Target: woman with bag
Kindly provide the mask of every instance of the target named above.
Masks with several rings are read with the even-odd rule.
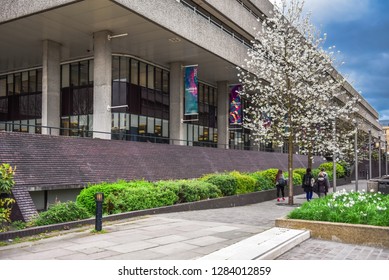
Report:
[[[306,200],[309,201],[312,199],[313,193],[313,186],[315,181],[313,176],[311,172],[311,168],[307,168],[306,170],[306,174],[304,174],[302,182],[303,182],[302,186],[306,195]]]
[[[283,175],[283,174],[282,170],[279,169],[276,176],[275,180],[277,192],[277,202],[281,201],[280,200],[280,191],[282,195],[282,199],[283,201],[285,200],[284,195],[284,189],[286,185],[286,181]]]

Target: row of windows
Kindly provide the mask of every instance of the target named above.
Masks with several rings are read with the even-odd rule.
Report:
[[[42,92],[42,69],[32,70],[26,71],[10,74],[4,76],[0,76],[0,97],[2,97],[23,94],[29,94]]]

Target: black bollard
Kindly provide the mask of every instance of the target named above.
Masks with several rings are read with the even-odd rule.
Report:
[[[102,207],[104,198],[104,194],[100,192],[95,194],[96,208],[95,228],[96,231],[101,231],[102,229]]]

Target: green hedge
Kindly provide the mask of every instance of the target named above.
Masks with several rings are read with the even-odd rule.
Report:
[[[237,182],[237,187],[236,194],[241,194],[250,193],[255,191],[256,181],[251,177],[247,175],[241,173],[237,171],[233,171],[228,174],[235,178]]]
[[[220,190],[223,196],[229,196],[237,194],[238,184],[236,177],[235,177],[230,174],[208,174],[199,179],[201,180],[210,183],[218,187]]]
[[[79,204],[71,201],[63,203],[56,203],[50,206],[47,211],[40,213],[38,217],[31,221],[31,226],[42,226],[52,224],[60,223],[85,219],[92,217],[93,215],[90,214],[86,208]]]
[[[344,178],[346,173],[346,172],[345,168],[341,165],[342,164],[336,163],[336,174],[337,178]],[[329,172],[333,173],[333,162],[326,162],[321,164],[318,169],[324,168],[327,173],[329,174]]]

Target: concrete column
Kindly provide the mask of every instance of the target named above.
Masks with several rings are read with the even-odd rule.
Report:
[[[218,105],[217,121],[218,135],[218,148],[228,149],[229,145],[229,129],[228,131],[229,123],[229,102],[228,81],[221,81],[217,83]]]
[[[171,144],[178,145],[186,145],[185,141],[177,141],[184,139],[184,125],[182,122],[184,110],[184,72],[182,63],[176,62],[171,64],[170,69],[170,115],[169,126],[170,132]]]
[[[61,49],[61,45],[55,41],[45,40],[43,43],[43,59],[42,82],[42,126],[51,127],[56,127],[54,128],[42,128],[42,134],[59,135],[60,119],[60,69]]]
[[[111,139],[111,110],[107,110],[108,106],[111,106],[112,64],[112,58],[111,41],[108,39],[109,31],[100,31],[95,33],[94,34],[94,92],[93,99],[94,97],[93,112],[93,131],[98,131],[93,133],[93,138]]]

